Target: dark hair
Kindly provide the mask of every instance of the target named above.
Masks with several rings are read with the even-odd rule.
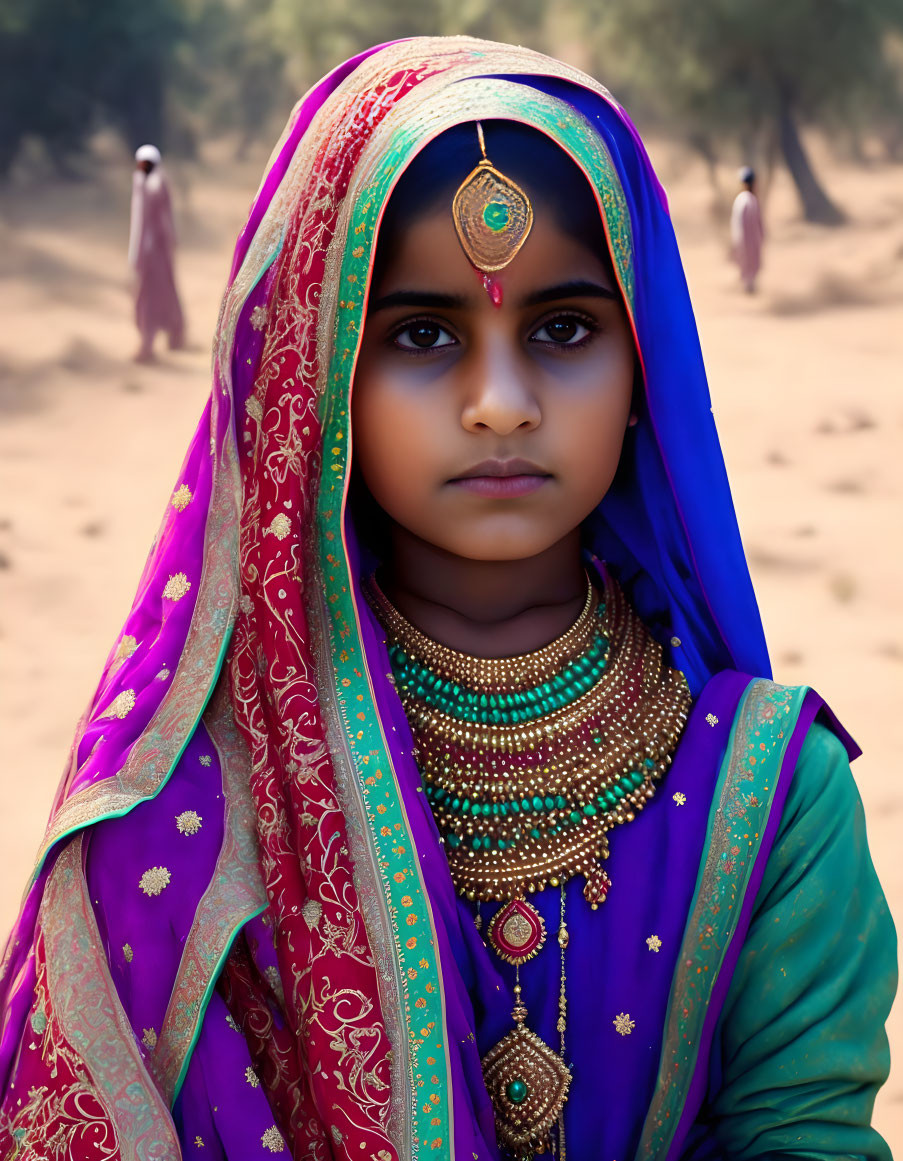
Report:
[[[526,191],[534,205],[549,210],[562,230],[590,248],[610,269],[612,264],[597,202],[585,176],[563,149],[542,132],[515,122],[491,120],[482,122],[487,155],[494,165]],[[376,286],[395,242],[413,220],[442,206],[450,208],[456,189],[481,159],[475,121],[450,128],[427,145],[405,170],[391,196],[380,228],[372,283]]]

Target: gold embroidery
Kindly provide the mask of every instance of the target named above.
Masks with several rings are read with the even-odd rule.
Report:
[[[122,952],[127,963],[132,963],[134,956],[133,949],[129,943],[125,943],[122,947]]]
[[[670,641],[671,646],[675,648],[679,647],[681,644],[681,640],[677,636],[673,636]]]
[[[266,327],[268,315],[266,307],[260,304],[253,309],[249,317],[250,325],[256,330],[262,330]]]
[[[171,874],[167,868],[160,866],[155,866],[144,872],[139,882],[140,889],[149,896],[157,896],[168,886],[171,880]]]
[[[662,940],[656,935],[654,934],[646,939],[646,944],[650,951],[658,953],[662,946]]]
[[[166,680],[170,675],[170,669],[165,666],[156,674],[156,680]]]
[[[204,1143],[202,1138],[200,1135],[196,1135],[195,1140],[194,1138],[194,1143],[196,1147],[204,1147]]]
[[[280,541],[286,538],[289,534],[291,530],[291,522],[288,516],[284,513],[278,513],[271,522],[267,531],[275,536]]]
[[[285,1147],[284,1138],[275,1124],[263,1133],[261,1140],[262,1145],[271,1152],[276,1153],[282,1151]]]
[[[125,718],[134,707],[136,702],[136,697],[134,689],[127,689],[120,693],[99,717],[115,717],[121,719]]]
[[[176,824],[178,829],[181,834],[190,836],[198,833],[202,825],[202,818],[198,813],[192,810],[187,810],[176,816]]]
[[[626,1036],[630,1034],[635,1029],[635,1022],[630,1017],[628,1013],[621,1013],[617,1015],[613,1021],[614,1026],[619,1035]]]
[[[183,511],[192,501],[193,495],[187,485],[183,484],[176,491],[173,495],[171,502],[172,506],[179,511]]]
[[[191,583],[184,572],[180,572],[170,576],[163,590],[163,598],[171,600],[178,601],[188,592],[191,587]]]
[[[278,969],[275,965],[269,965],[265,970],[264,974],[274,990],[278,989],[281,985],[281,978]]]
[[[229,1027],[235,1032],[239,1032],[240,1030],[231,1013],[227,1013],[226,1018],[226,1022]]]
[[[318,925],[322,912],[322,904],[316,900],[308,899],[302,907],[302,915],[309,928],[312,929]]]
[[[687,800],[685,795],[680,792],[676,792],[672,797],[674,802],[679,806],[684,806]]]
[[[246,414],[260,425],[263,414],[263,408],[259,399],[255,396],[251,395],[247,400],[245,406]]]
[[[138,643],[135,637],[131,635],[126,635],[121,638],[114,656],[114,661],[122,660],[131,657],[137,649]]]
[[[207,767],[211,766],[212,760],[212,756],[208,754],[199,756],[199,762],[202,766]]]
[[[254,1088],[258,1088],[260,1085],[260,1081],[254,1069],[249,1065],[245,1071],[245,1080]]]
[[[712,727],[716,726],[719,721],[718,717],[714,713],[710,713],[706,715],[705,720],[708,725]]]
[[[143,1029],[142,1044],[149,1049],[153,1049],[157,1043],[157,1034],[153,1027]]]

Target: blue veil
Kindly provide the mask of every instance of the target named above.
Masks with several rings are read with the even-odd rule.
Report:
[[[710,677],[726,667],[769,678],[771,671],[762,625],[742,545],[714,418],[692,306],[664,191],[656,178],[643,144],[625,113],[593,92],[559,79],[522,76],[505,78],[536,88],[569,103],[593,124],[608,149],[621,180],[632,223],[635,278],[635,329],[645,383],[644,405],[637,425],[629,431],[617,480],[587,527],[588,546],[611,565],[645,623],[671,651],[673,664],[684,671],[695,696]]]

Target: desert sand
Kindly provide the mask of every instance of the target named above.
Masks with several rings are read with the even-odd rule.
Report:
[[[232,247],[265,160],[263,153],[238,164],[225,144],[207,151],[201,163],[172,167],[181,242],[178,271],[193,346],[145,368],[129,362],[136,345],[125,262],[130,174],[128,158],[102,142],[92,178],[78,183],[21,178],[0,193],[0,660],[2,666],[0,822],[0,929],[6,931],[14,918],[72,734],[127,609],[145,556],[209,386],[209,348]],[[726,207],[713,216],[713,193],[702,166],[664,141],[653,151],[669,193],[694,302],[735,501],[769,639],[777,681],[811,684],[826,697],[866,752],[854,769],[865,805],[874,860],[899,922],[903,917],[903,868],[899,836],[903,813],[897,733],[903,692],[903,391],[903,167],[876,163],[863,170],[818,157],[833,194],[850,214],[849,226],[829,232],[801,222],[790,182],[780,173],[768,188],[765,206],[768,240],[760,294],[747,298],[726,258]],[[903,1010],[898,1005],[889,1029],[897,1067],[879,1099],[875,1121],[893,1146],[903,1151]],[[720,173],[723,195],[733,190],[733,169]]]

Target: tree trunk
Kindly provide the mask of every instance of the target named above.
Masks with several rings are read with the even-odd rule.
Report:
[[[823,225],[840,225],[846,217],[830,198],[820,184],[814,173],[800,137],[794,113],[789,100],[785,97],[781,103],[778,119],[779,142],[783,157],[798,191],[806,220]]]

